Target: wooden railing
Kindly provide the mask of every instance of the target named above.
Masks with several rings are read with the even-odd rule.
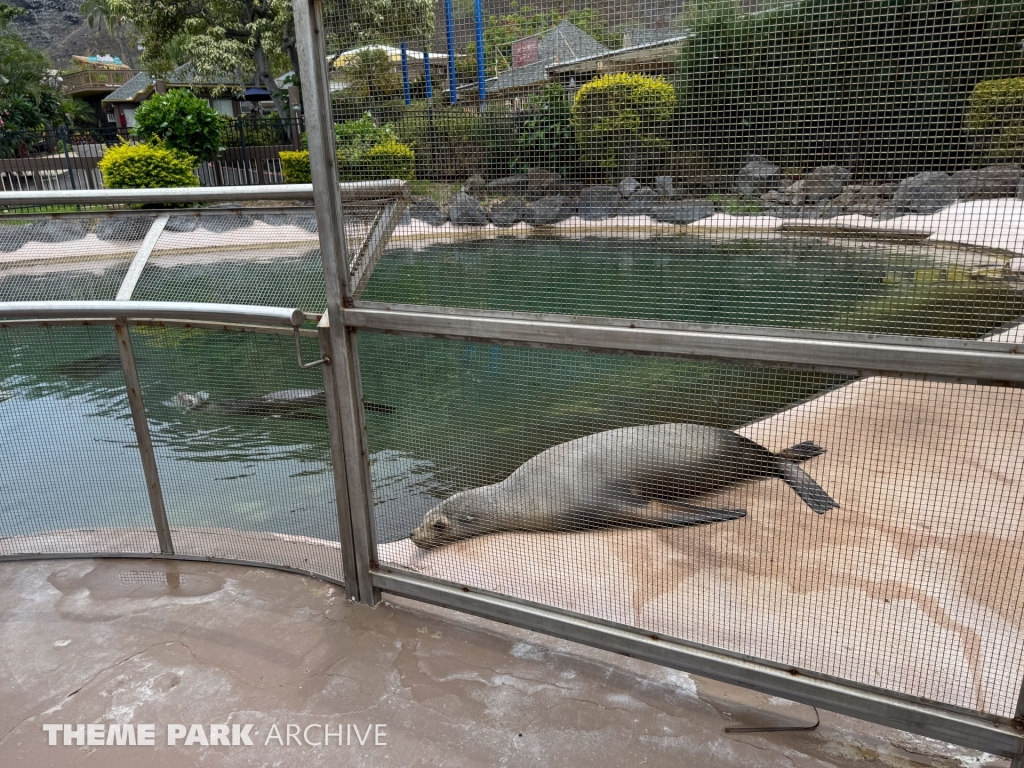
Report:
[[[89,69],[77,71],[62,75],[63,83],[63,90],[70,95],[83,91],[91,90],[93,91],[107,88],[111,91],[126,83],[133,77],[138,74],[139,70],[124,69],[120,70],[110,69]]]

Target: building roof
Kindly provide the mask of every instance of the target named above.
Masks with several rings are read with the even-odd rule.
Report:
[[[489,92],[497,93],[506,91],[533,87],[548,80],[547,67],[560,62],[601,55],[609,52],[608,48],[567,20],[563,20],[554,28],[539,38],[537,46],[537,62],[503,71],[495,77],[485,80],[485,86]],[[465,91],[475,91],[478,85],[474,83],[458,89]]]
[[[192,64],[188,62],[174,69],[163,78],[169,87],[211,87],[239,85],[238,79],[226,75],[200,78],[197,74]],[[145,71],[141,71],[126,83],[109,94],[103,99],[103,103],[129,103],[138,102],[147,98],[154,85],[156,77]]]
[[[579,58],[549,65],[546,69],[551,73],[567,73],[594,71],[621,65],[638,64],[653,61],[663,60],[667,57],[677,55],[688,40],[694,36],[692,32],[683,32],[669,38]]]

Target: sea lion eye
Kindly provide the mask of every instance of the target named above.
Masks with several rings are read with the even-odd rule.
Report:
[[[433,528],[438,531],[445,531],[448,527],[448,523],[443,520],[438,520],[433,523]]]

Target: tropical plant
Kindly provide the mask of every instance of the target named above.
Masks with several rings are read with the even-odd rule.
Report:
[[[975,87],[970,98],[964,123],[968,129],[988,138],[987,159],[1024,161],[1024,78],[1005,78],[1007,79],[981,81]]]
[[[664,79],[635,74],[618,73],[601,77],[584,84],[576,94],[571,111],[571,123],[584,161],[604,174],[617,175],[638,175],[642,162],[668,147],[668,132],[676,101],[675,89]]]
[[[564,176],[574,175],[579,155],[571,122],[571,101],[560,84],[549,84],[542,92],[530,98],[527,108],[518,126],[516,137],[516,163],[517,169],[542,168],[560,173]]]
[[[44,123],[65,123],[61,96],[49,72],[50,64],[45,55],[27,44],[10,26],[12,20],[22,14],[22,10],[0,2],[0,130],[13,131],[27,131],[41,128]]]
[[[187,187],[199,186],[199,180],[194,171],[197,159],[193,156],[155,141],[151,143],[135,145],[124,143],[108,149],[98,164],[106,187],[116,189]]]
[[[141,104],[135,111],[133,133],[143,141],[161,140],[168,147],[204,159],[210,159],[216,156],[223,150],[222,139],[223,120],[217,112],[187,89],[175,89],[163,94],[156,94]]]
[[[402,81],[387,53],[379,48],[366,48],[357,52],[350,61],[340,68],[343,81],[349,94],[360,98],[381,101],[399,97],[402,87]]]

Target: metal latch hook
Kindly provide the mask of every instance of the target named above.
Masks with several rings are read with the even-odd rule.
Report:
[[[300,369],[309,369],[323,365],[330,365],[330,358],[326,356],[322,358],[309,363],[303,363],[302,355],[300,329],[297,326],[294,330],[296,348],[297,362]]]

